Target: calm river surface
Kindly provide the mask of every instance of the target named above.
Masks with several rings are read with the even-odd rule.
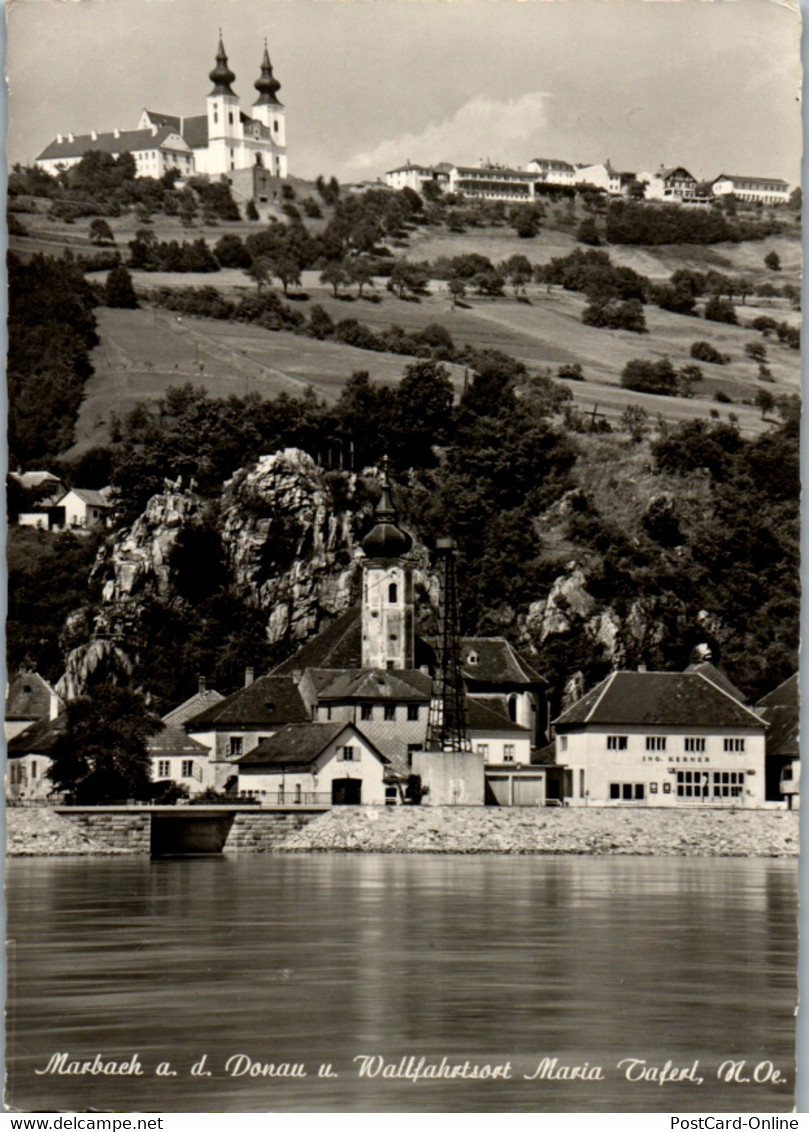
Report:
[[[223,857],[152,861],[128,858],[12,859],[7,866],[9,1024],[6,1103],[23,1110],[370,1112],[714,1111],[787,1112],[793,1106],[797,938],[797,862],[776,860],[547,857],[376,856]],[[65,1053],[63,1072],[73,1060],[137,1061],[143,1075],[92,1076],[43,1071],[56,1053]],[[399,1075],[419,1063],[460,1068],[455,1079],[414,1080],[401,1076],[360,1076],[361,1055]],[[724,1084],[716,1069],[727,1059],[746,1061],[741,1077],[780,1071],[786,1084]],[[661,1084],[624,1078],[669,1061],[698,1079]],[[307,1077],[232,1076],[234,1069],[304,1063]],[[565,1066],[586,1066],[601,1080],[555,1080]],[[473,1078],[485,1066],[501,1069],[499,1079]],[[645,1060],[646,1066],[616,1068],[621,1059]],[[557,1058],[555,1067],[536,1074],[542,1058]],[[320,1063],[330,1063],[335,1077],[317,1077]],[[160,1062],[170,1062],[171,1077],[156,1074]],[[204,1076],[190,1075],[205,1054]]]

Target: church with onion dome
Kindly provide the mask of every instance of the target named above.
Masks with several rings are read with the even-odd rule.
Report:
[[[158,178],[175,168],[183,176],[205,175],[244,182],[246,170],[258,186],[266,184],[268,178],[284,179],[288,176],[285,110],[278,96],[281,84],[274,75],[266,40],[258,77],[253,84],[258,96],[247,113],[235,88],[236,76],[230,67],[221,32],[214,66],[208,75],[212,86],[207,96],[205,113],[191,116],[170,114],[144,109],[135,130],[115,129],[108,133],[60,134],[36,157],[36,165],[54,174],[77,164],[88,151],[105,152],[116,158],[127,151],[134,157],[138,176]]]

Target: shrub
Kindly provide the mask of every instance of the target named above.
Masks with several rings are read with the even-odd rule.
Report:
[[[587,325],[612,329],[623,329],[638,333],[645,333],[647,329],[643,307],[640,301],[636,299],[631,299],[624,302],[611,301],[604,303],[592,303],[585,308],[582,314],[582,322]]]
[[[678,392],[678,375],[669,359],[665,358],[657,362],[641,359],[633,359],[626,363],[621,375],[621,385],[626,388],[641,392],[653,393],[676,396]]]
[[[781,268],[780,256],[774,251],[770,251],[764,258],[764,263],[771,271],[779,271]]]
[[[690,356],[697,360],[711,364],[722,365],[727,363],[730,360],[707,341],[697,341],[692,344],[690,350]]]
[[[580,363],[564,363],[559,366],[558,373],[558,377],[570,380],[583,381],[585,380],[583,369]]]
[[[714,394],[714,400],[718,403],[728,404],[733,403],[731,399],[724,391],[720,390]]]
[[[705,307],[704,316],[706,320],[723,323],[737,325],[738,319],[735,308],[730,300],[714,294],[708,301]]]

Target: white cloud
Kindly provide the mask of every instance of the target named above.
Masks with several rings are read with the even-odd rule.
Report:
[[[523,165],[533,157],[547,123],[546,103],[551,95],[538,91],[527,93],[513,100],[498,101],[484,95],[477,95],[468,101],[450,118],[428,124],[420,134],[409,133],[379,143],[374,149],[347,158],[344,164],[355,177],[376,177],[408,160],[415,163],[432,164],[442,161],[476,163],[481,158]]]

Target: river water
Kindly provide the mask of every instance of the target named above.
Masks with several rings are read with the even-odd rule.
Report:
[[[566,1111],[787,1112],[793,1107],[797,937],[797,862],[776,860],[550,857],[317,855],[155,860],[128,858],[12,859],[7,868],[9,1018],[6,1103],[23,1110],[326,1112],[562,1112]],[[745,1063],[736,1076],[761,1079],[735,1083],[717,1080],[717,1069],[728,1060]],[[74,1075],[97,1056],[129,1073]],[[682,1080],[640,1080],[669,1063]],[[419,1065],[457,1074],[413,1080]]]

